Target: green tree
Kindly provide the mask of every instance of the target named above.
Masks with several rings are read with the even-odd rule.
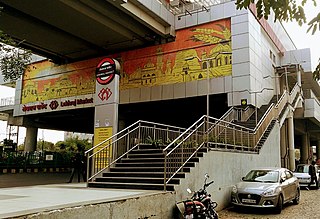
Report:
[[[10,82],[14,82],[28,69],[28,65],[32,59],[32,55],[31,51],[22,48],[20,45],[23,41],[22,42],[18,42],[6,34],[1,30],[0,31],[0,69],[3,76],[3,79],[6,83],[6,81]],[[0,6],[0,17],[2,8]]]
[[[7,82],[5,81],[13,82],[20,78],[20,77],[28,68],[28,64],[30,63],[32,54],[31,51],[27,50],[21,48],[20,45],[21,42],[17,42],[11,38],[11,37],[4,33],[0,30],[0,67],[3,77],[4,81]]]
[[[54,143],[42,140],[41,140],[37,142],[37,146],[36,150],[39,151],[46,151],[55,152],[57,150]]]
[[[72,137],[67,139],[64,141],[60,141],[55,144],[56,147],[58,151],[79,151],[77,150],[83,151],[87,150],[92,147],[92,143],[87,139],[80,139],[76,136],[77,137]]]
[[[308,1],[308,0],[296,1],[297,0],[240,0],[236,0],[237,9],[248,9],[251,3],[255,3],[257,10],[257,17],[260,18],[264,17],[266,20],[269,17],[271,10],[274,10],[275,20],[288,22],[289,21],[296,21],[300,25],[307,23],[309,27],[307,32],[311,32],[313,34],[318,30],[320,30],[320,11],[316,17],[309,19],[308,21],[305,14],[304,7]],[[320,61],[313,74],[315,80],[320,80]],[[309,0],[309,2],[311,2],[316,6],[317,5],[316,0]]]

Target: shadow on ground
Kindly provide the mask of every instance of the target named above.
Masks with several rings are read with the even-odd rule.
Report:
[[[0,188],[9,188],[13,187],[30,186],[37,185],[56,184],[65,183],[69,180],[71,172],[65,172],[63,173],[12,173],[0,174]],[[74,184],[78,181],[74,179]]]

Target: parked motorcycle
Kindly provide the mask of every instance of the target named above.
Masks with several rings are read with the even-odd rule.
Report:
[[[206,174],[203,188],[202,188],[197,191],[195,191],[190,199],[179,202],[176,204],[179,211],[183,217],[185,219],[201,218],[202,219],[218,219],[218,215],[215,209],[217,207],[217,203],[211,200],[211,196],[206,190],[207,187],[211,185],[214,181],[207,183],[207,179],[209,178],[208,174]],[[187,191],[191,194],[192,192],[188,187]]]

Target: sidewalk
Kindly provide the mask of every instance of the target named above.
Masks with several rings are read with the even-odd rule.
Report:
[[[48,184],[53,184],[66,183],[69,179],[71,173],[67,172],[57,173],[46,173],[40,172],[38,173],[10,173],[0,174],[0,188],[5,188],[23,186],[43,185]],[[76,179],[77,180],[75,176],[73,179],[75,183]]]
[[[126,190],[90,188],[86,188],[86,183],[65,183],[68,181],[70,173],[24,173],[20,174],[0,174],[0,218],[23,217],[23,215],[34,214],[40,212],[70,207],[74,207],[83,205],[94,204],[127,199],[131,197],[138,197],[146,195],[162,193],[158,191]]]

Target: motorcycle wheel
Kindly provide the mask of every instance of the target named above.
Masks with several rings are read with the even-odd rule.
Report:
[[[209,213],[208,211],[209,215],[208,218],[211,219],[218,219],[218,215],[216,211],[213,209],[209,209]]]

